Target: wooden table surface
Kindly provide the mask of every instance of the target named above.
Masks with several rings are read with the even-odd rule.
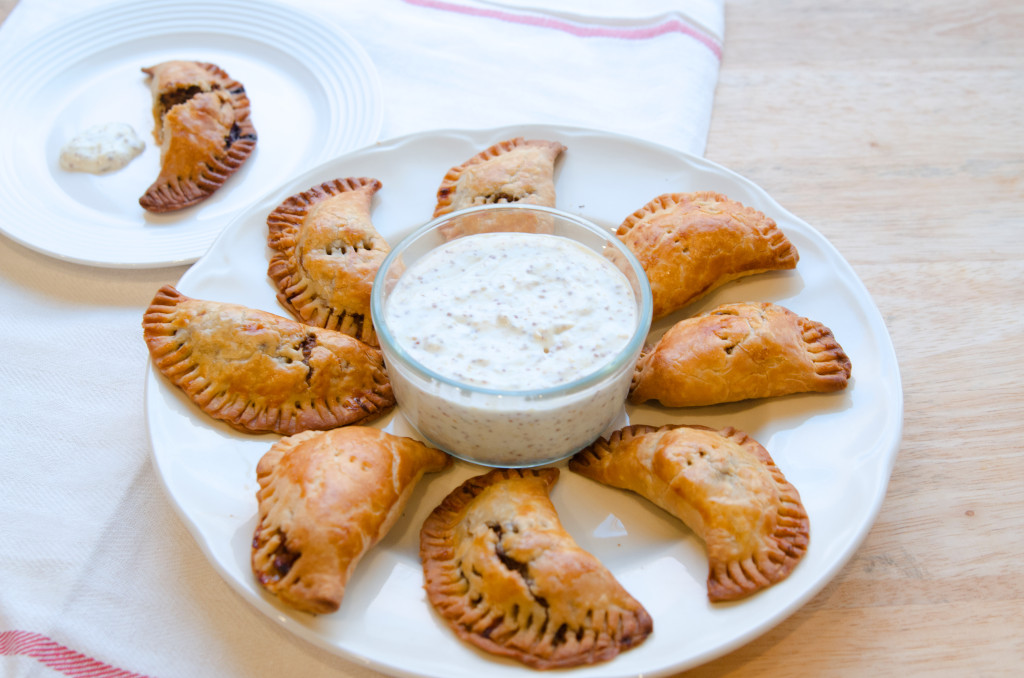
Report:
[[[778,626],[735,652],[685,674],[689,678],[709,676],[1006,676],[1024,673],[1024,384],[1024,224],[1024,4],[1013,0],[912,0],[896,3],[885,0],[727,0],[725,48],[706,157],[751,178],[791,211],[819,229],[848,260],[871,292],[889,328],[900,364],[905,401],[904,439],[878,520],[855,556],[818,596]],[[0,20],[15,6],[15,0],[0,0]]]
[[[900,366],[905,402],[903,441],[880,515],[861,548],[834,580],[804,608],[754,642],[686,676],[1024,676],[1024,360],[1019,356],[1024,334],[1024,3],[1008,0],[952,1],[727,0],[725,49],[706,156],[757,182],[783,205],[819,229],[849,261],[874,297],[892,336]]]

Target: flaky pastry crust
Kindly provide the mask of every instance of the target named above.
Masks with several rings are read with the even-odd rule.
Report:
[[[647,274],[652,289],[653,317],[658,319],[684,307],[722,285],[742,277],[769,271],[795,268],[799,257],[796,249],[772,219],[757,210],[743,205],[720,194],[706,191],[702,192],[664,194],[652,200],[624,220],[616,234],[638,259]]]
[[[182,209],[206,199],[222,186],[232,174],[238,171],[255,149],[258,137],[250,115],[250,102],[243,86],[215,64],[195,61],[173,60],[142,69],[149,77],[153,100],[154,138],[161,150],[161,168],[158,177],[138,201],[149,212],[160,213]]]
[[[517,203],[555,207],[556,197],[554,174],[556,160],[567,147],[558,142],[545,140],[528,140],[518,137],[495,144],[448,171],[438,189],[434,216],[438,217],[458,210],[485,205]],[[441,228],[442,234],[449,240],[466,234],[500,231],[513,231],[537,233],[549,232],[550,226],[546,220],[535,215],[501,213],[478,215],[462,218]]]
[[[796,489],[786,479],[763,446],[746,434],[730,427],[716,431],[708,427],[687,425],[649,426],[629,426],[599,440],[570,459],[569,470],[607,485],[635,492],[682,521],[706,543],[709,566],[707,586],[709,599],[714,602],[741,599],[787,578],[805,554],[809,540],[809,519]]]
[[[773,397],[808,392],[829,392],[845,389],[851,374],[851,361],[829,328],[818,322],[800,316],[777,304],[764,302],[725,304],[698,316],[680,321],[670,328],[654,346],[646,346],[637,362],[629,394],[629,402],[636,403],[655,400],[668,407],[705,406],[748,399]]]
[[[316,614],[335,612],[341,604],[349,579],[362,557],[388,533],[402,513],[423,474],[438,472],[452,463],[448,455],[411,438],[399,437],[370,427],[354,426],[326,431],[308,431],[281,439],[262,457],[256,469],[258,484],[258,523],[252,540],[251,567],[260,585],[293,608]]]
[[[203,412],[244,432],[271,432],[290,435],[306,430],[321,430],[371,421],[396,404],[381,352],[343,333],[313,327],[276,315],[239,305],[192,299],[167,284],[158,291],[143,317],[144,336],[155,367],[194,402]]]
[[[378,346],[370,311],[370,293],[377,270],[391,248],[373,226],[369,215],[373,196],[381,187],[381,182],[371,178],[345,178],[329,181],[287,198],[267,218],[269,246],[273,252],[267,271],[278,290],[277,298],[283,306],[304,323],[349,334],[373,346]]]
[[[644,608],[620,585],[597,558],[580,548],[563,528],[548,495],[560,472],[555,468],[519,470],[497,469],[470,479],[450,493],[422,524],[420,549],[429,601],[460,638],[490,653],[512,658],[536,669],[560,668],[605,661],[644,641],[652,630],[652,620]]]

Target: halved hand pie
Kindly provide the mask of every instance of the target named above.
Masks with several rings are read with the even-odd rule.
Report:
[[[647,274],[652,290],[654,319],[659,318],[684,307],[716,288],[738,278],[767,271],[795,268],[799,258],[797,251],[772,219],[760,212],[714,192],[664,194],[651,201],[625,219],[616,232],[638,259]]]
[[[515,138],[497,143],[447,172],[438,190],[434,217],[471,207],[495,204],[519,203],[555,207],[554,165],[558,157],[565,149],[565,145],[554,141]],[[451,239],[465,234],[499,231],[545,232],[546,225],[527,215],[501,215],[491,214],[464,218],[441,229],[446,238]]]
[[[288,198],[267,217],[268,243],[273,252],[267,272],[279,290],[277,297],[281,304],[302,321],[310,325],[343,332],[374,346],[378,345],[370,314],[370,293],[375,273],[391,248],[370,221],[370,209],[373,196],[381,187],[379,180],[368,178],[345,178],[326,182]]]
[[[851,362],[829,328],[820,323],[800,316],[781,306],[766,302],[726,304],[698,316],[680,321],[670,328],[653,347],[645,347],[637,363],[629,394],[632,404],[655,400],[669,407],[705,406],[754,398],[764,398],[804,392],[828,392],[846,388],[851,372]]]
[[[250,102],[243,86],[215,64],[193,61],[173,60],[142,69],[150,78],[150,87],[153,95],[154,137],[161,150],[161,169],[158,177],[138,201],[148,211],[159,213],[182,209],[206,199],[243,165],[256,147],[257,135],[250,117]]]
[[[488,652],[515,659],[536,669],[577,666],[607,660],[644,641],[652,630],[652,620],[641,604],[631,597],[595,557],[580,548],[562,526],[548,494],[560,474],[557,468],[518,470],[497,469],[466,481],[443,500],[422,525],[420,550],[429,601],[459,637]]]
[[[258,522],[252,542],[251,566],[260,584],[288,605],[312,613],[326,613],[338,610],[352,572],[364,555],[387,534],[404,510],[415,487],[425,473],[440,471],[452,462],[446,454],[410,438],[395,436],[370,427],[355,426],[323,432],[309,431],[279,440],[261,459],[256,469],[258,484]]]
[[[242,431],[291,434],[310,429],[325,429],[370,421],[390,409],[396,403],[380,351],[342,333],[313,327],[283,317],[239,305],[192,299],[167,284],[158,291],[143,318],[144,336],[155,367],[175,385],[183,390],[205,413]]]
[[[702,426],[629,426],[599,440],[570,459],[570,470],[610,486],[633,491],[679,519],[705,542],[709,559],[708,594],[712,602],[743,598],[786,578],[805,554],[809,538],[809,520],[798,493],[775,464],[766,449],[743,432],[728,428],[718,431]]]

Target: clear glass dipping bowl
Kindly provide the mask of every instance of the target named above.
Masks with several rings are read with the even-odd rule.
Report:
[[[622,415],[635,364],[651,326],[652,306],[650,286],[641,265],[614,233],[578,216],[545,207],[515,203],[470,208],[436,218],[409,235],[394,247],[378,269],[371,295],[371,314],[401,413],[428,443],[458,458],[486,466],[513,468],[550,464],[570,456],[600,437]],[[629,341],[613,358],[569,382],[532,390],[499,390],[466,384],[424,366],[406,351],[387,323],[388,297],[405,270],[433,249],[454,238],[480,231],[545,232],[574,240],[613,263],[625,276],[631,286],[636,304],[635,325]]]

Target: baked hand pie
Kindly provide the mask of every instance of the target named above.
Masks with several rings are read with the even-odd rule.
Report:
[[[267,218],[269,246],[273,251],[267,271],[278,290],[277,298],[296,318],[308,324],[349,334],[373,346],[378,345],[370,314],[370,294],[375,273],[391,248],[374,227],[369,216],[373,196],[381,187],[380,181],[370,178],[346,178],[329,181],[287,198]]]
[[[325,431],[307,431],[280,440],[262,457],[257,466],[258,521],[252,542],[251,567],[261,585],[291,607],[315,614],[335,612],[341,603],[350,577],[363,556],[387,534],[402,513],[423,474],[440,471],[451,463],[449,456],[414,439],[396,436],[370,427],[356,426]]]
[[[255,149],[257,136],[250,114],[250,102],[243,86],[215,64],[195,61],[173,60],[142,69],[149,77],[153,100],[154,138],[161,151],[161,167],[158,177],[139,200],[140,205],[150,212],[163,213],[191,206],[209,197],[233,174],[239,170]]]
[[[271,432],[288,436],[308,429],[318,430],[371,421],[396,404],[381,352],[343,333],[313,327],[280,316],[239,305],[192,299],[167,284],[158,291],[143,317],[144,336],[155,367],[194,402],[206,414],[244,432]]]
[[[773,220],[759,211],[714,192],[666,193],[654,199],[625,219],[616,233],[638,259],[647,274],[652,290],[654,320],[684,307],[713,290],[733,280],[762,272],[795,268],[799,258],[797,251]]]
[[[698,316],[680,321],[670,328],[653,347],[646,346],[638,359],[628,397],[633,404],[655,400],[668,407],[704,406],[756,398],[764,398],[807,392],[829,392],[845,389],[851,373],[851,362],[829,328],[818,322],[802,317],[779,305],[765,302],[725,304]]]
[[[490,653],[515,659],[535,669],[561,668],[609,660],[622,651],[641,644],[652,631],[652,620],[646,611],[593,555],[581,549],[563,528],[548,494],[560,474],[557,468],[515,470],[497,469],[470,479],[448,495],[422,525],[420,548],[428,600],[460,638]]]
[[[559,142],[544,140],[528,140],[520,137],[497,143],[448,171],[438,190],[434,218],[459,210],[484,205],[518,203],[554,207],[556,199],[554,169],[556,161],[566,147]],[[441,228],[442,234],[448,239],[475,233],[506,231],[542,233],[550,231],[550,226],[535,215],[513,214],[503,212],[462,218]]]
[[[798,493],[760,444],[744,433],[729,427],[718,431],[704,426],[682,425],[655,426],[629,426],[599,440],[570,459],[570,470],[606,485],[635,492],[680,520],[705,542],[710,566],[707,583],[709,600],[716,602],[743,598],[784,579],[792,572],[807,550],[809,538],[809,520]]]

